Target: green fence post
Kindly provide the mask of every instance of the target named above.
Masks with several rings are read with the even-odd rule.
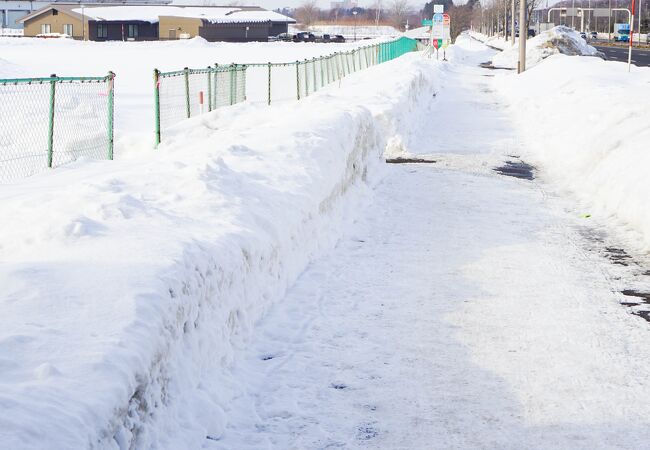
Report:
[[[155,148],[159,145],[161,141],[160,100],[160,73],[158,69],[154,69],[154,89],[155,127]]]
[[[189,84],[189,68],[185,67],[184,70],[185,95],[186,97],[186,113],[187,119],[191,117],[190,97]]]
[[[358,52],[355,50],[352,51],[352,55],[353,71],[355,72],[357,71],[356,62],[356,56]]]
[[[297,90],[297,100],[300,100],[300,84],[299,65],[299,61],[297,61],[295,62],[296,66],[296,72]]]
[[[271,62],[268,62],[268,105],[272,104],[271,103],[271,82],[272,66]]]
[[[53,159],[53,147],[54,125],[55,105],[56,77],[56,73],[51,75],[52,80],[50,82],[50,104],[49,115],[48,138],[48,167],[52,169]]]
[[[324,85],[324,77],[323,62],[324,58],[322,57],[321,57],[317,60],[319,60],[320,74],[321,72],[320,81],[320,87],[322,88]]]
[[[309,84],[308,65],[308,61],[309,60],[305,59],[304,64],[305,85],[305,97],[309,95]]]
[[[241,66],[242,92],[242,102],[247,100],[246,90],[247,84],[246,79],[248,66],[245,64]]]
[[[326,58],[326,76],[327,84],[330,84],[330,73],[331,69],[330,64],[331,57],[329,54]]]
[[[234,96],[235,90],[235,64],[231,62],[230,69],[230,105],[233,105],[235,100]]]
[[[336,72],[335,79],[336,81],[340,80],[341,74],[340,76],[340,71],[339,64],[340,54],[336,53],[335,52],[334,60]]]
[[[212,111],[212,75],[212,69],[209,65],[208,67],[207,78],[207,83],[208,111]]]
[[[312,72],[313,88],[313,92],[316,92],[318,89],[317,83],[316,68],[316,57],[312,58]]]
[[[108,83],[108,159],[113,161],[114,139],[114,82],[115,74],[111,71],[109,71],[107,79]]]
[[[214,78],[213,76],[214,84],[213,93],[214,99],[213,104],[215,109],[219,108],[218,107],[218,96],[219,78],[219,74],[220,72],[218,63],[214,64],[215,69]]]

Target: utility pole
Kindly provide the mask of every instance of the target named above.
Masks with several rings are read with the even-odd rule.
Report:
[[[526,43],[528,30],[523,28],[526,27],[526,0],[520,0],[519,21],[519,56],[518,73],[522,73],[525,71],[526,61]]]
[[[609,5],[608,24],[608,42],[612,41],[611,40],[611,12],[612,14],[611,8],[612,10],[611,4],[611,0],[609,0]]]
[[[575,8],[575,0],[573,0],[572,7],[572,21],[571,26],[575,31],[575,15],[576,11]]]
[[[630,25],[630,35],[628,51],[628,72],[630,72],[631,68],[632,49],[633,43],[634,27],[635,5],[635,0],[632,0],[631,8]]]
[[[512,0],[512,4],[510,6],[511,13],[510,16],[510,45],[515,45],[515,0]]]
[[[639,18],[638,22],[639,22],[638,41],[638,45],[640,48],[641,44],[641,26],[642,8],[643,0],[639,0]]]

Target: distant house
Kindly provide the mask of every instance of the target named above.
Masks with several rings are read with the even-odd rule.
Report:
[[[258,7],[142,5],[104,4],[85,5],[62,3],[52,3],[20,19],[24,26],[24,35],[30,37],[55,33],[66,34],[74,38],[98,41],[119,40],[170,40],[200,36],[209,41],[227,41],[234,42],[257,41],[267,41],[268,37],[287,32],[289,24],[295,23],[295,19]]]
[[[19,29],[23,28],[22,23],[18,21],[29,14],[46,6],[51,3],[57,3],[57,0],[44,1],[46,0],[0,0],[0,28]],[[172,2],[169,0],[83,0],[84,5],[89,5],[95,3],[114,3],[118,2],[122,4],[145,4],[150,3],[159,5]],[[81,4],[82,0],[64,0],[60,3],[74,3]]]

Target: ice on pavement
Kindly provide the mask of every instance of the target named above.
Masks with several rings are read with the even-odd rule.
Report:
[[[648,324],[621,305],[621,279],[639,274],[636,289],[648,291],[650,281],[640,267],[612,267],[590,248],[595,227],[616,235],[616,202],[626,193],[612,188],[617,181],[627,188],[629,200],[643,203],[645,191],[632,189],[606,151],[614,143],[593,132],[597,158],[559,127],[568,118],[549,102],[589,106],[577,81],[557,78],[554,96],[530,91],[558,71],[603,63],[606,75],[588,82],[603,92],[618,66],[595,59],[552,56],[523,76],[478,67],[496,52],[464,36],[449,51],[449,62],[422,59],[417,53],[362,71],[299,102],[267,106],[245,103],[189,120],[176,127],[158,150],[115,161],[83,161],[0,189],[0,281],[4,289],[0,310],[0,443],[7,448],[301,449],[306,448],[446,449],[451,448],[645,448],[650,437],[650,356]],[[538,167],[534,181],[505,177],[492,169],[507,162],[524,160]],[[384,165],[382,158],[415,155],[436,163]],[[536,94],[529,120],[517,120],[512,112]],[[600,205],[588,225],[579,217],[585,205]],[[599,181],[613,191],[603,205],[594,187]],[[597,167],[586,180],[574,181],[591,164]],[[645,233],[641,222],[628,222],[635,233]],[[643,116],[627,125],[641,129]],[[631,148],[625,147],[626,163],[633,161]],[[547,133],[540,138],[535,119]],[[566,141],[577,148],[567,156]],[[633,78],[641,86],[647,74]],[[588,127],[588,119],[571,122]]]

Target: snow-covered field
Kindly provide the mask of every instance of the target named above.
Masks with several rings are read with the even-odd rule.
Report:
[[[648,137],[643,89],[650,80],[650,71],[592,58],[551,55],[522,75],[478,67],[496,52],[463,35],[447,52],[448,63],[411,54],[353,75],[303,100],[272,105],[243,103],[188,120],[172,130],[156,152],[122,141],[124,157],[115,161],[83,161],[0,188],[0,402],[0,442],[5,448],[236,449],[370,448],[379,449],[483,448],[580,449],[645,448],[650,437],[650,330],[647,322],[631,314],[622,291],[633,281],[638,292],[650,292],[650,277],[643,252],[650,250],[643,149]],[[0,39],[0,70],[87,73],[87,64],[139,76],[123,78],[124,114],[140,123],[122,123],[125,136],[134,142],[148,127],[144,106],[150,97],[149,64],[164,70],[199,63],[207,53],[217,63],[232,58],[285,59],[288,52],[317,52],[318,46],[285,44],[208,45],[200,41],[149,44],[9,43]],[[493,167],[522,160],[536,164],[535,181],[497,175]],[[603,256],[610,240],[635,251],[636,259],[613,267]],[[434,164],[384,165],[383,154],[392,158],[421,158]],[[20,50],[44,51],[44,65]],[[65,65],[55,54],[77,54],[81,57]],[[639,107],[627,105],[630,91],[640,98]]]
[[[187,67],[200,69],[215,64],[285,62],[291,62],[347,50],[370,42],[340,44],[275,42],[271,43],[210,43],[201,38],[168,42],[83,42],[66,39],[22,39],[0,38],[0,78],[27,77],[47,77],[53,74],[60,76],[104,76],[111,70],[116,73],[115,86],[115,114],[116,158],[120,158],[133,151],[145,151],[153,146],[153,123],[154,119],[153,90],[153,68],[163,71],[180,70]],[[251,75],[250,82],[266,84],[267,80]],[[282,82],[277,75],[273,82]]]
[[[342,35],[351,40],[356,35],[358,39],[369,37],[373,38],[382,36],[391,37],[402,35],[400,31],[393,27],[384,25],[376,26],[360,25],[356,27],[352,25],[313,25],[307,28],[308,30],[314,33],[321,34]],[[295,33],[302,31],[304,31],[304,27],[299,27],[294,25],[290,25],[290,32]]]

